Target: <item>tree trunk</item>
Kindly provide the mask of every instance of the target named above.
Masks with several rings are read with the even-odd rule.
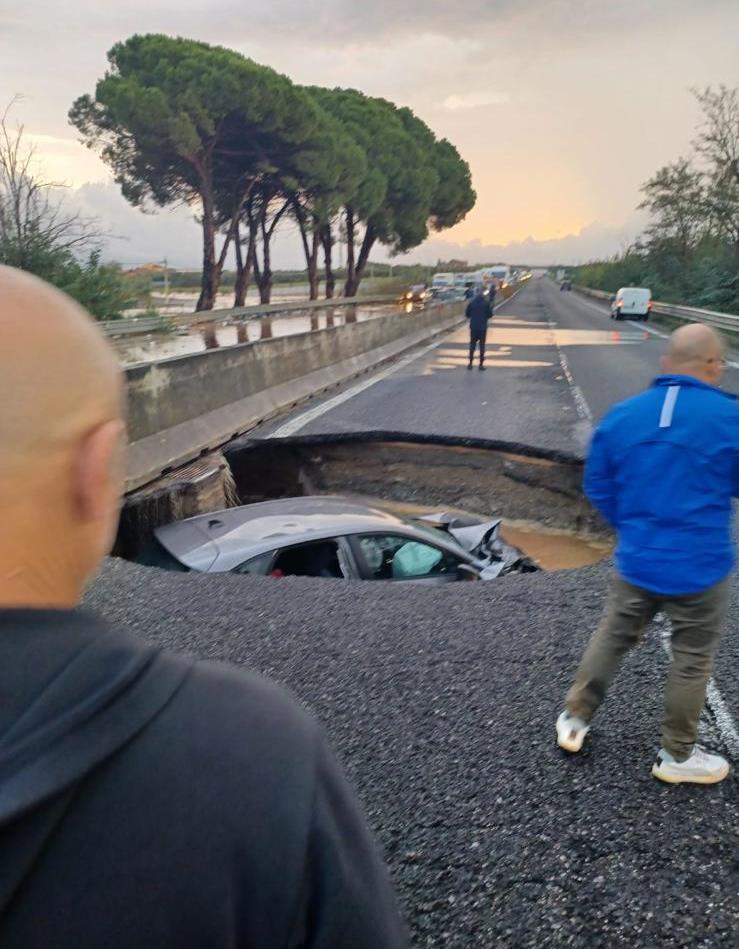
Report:
[[[294,205],[296,219],[299,227],[306,263],[309,287],[309,300],[318,300],[319,289],[318,262],[319,237],[317,221],[313,220],[311,240],[308,240],[308,229],[305,210],[296,201]]]
[[[262,221],[262,261],[261,274],[259,282],[260,304],[269,304],[271,300],[271,296],[273,281],[273,275],[271,267],[271,253],[270,242],[267,230]]]
[[[371,251],[376,241],[374,229],[370,223],[367,227],[360,251],[357,261],[354,276],[354,292],[350,295],[355,296],[358,290],[365,272]]]
[[[321,242],[323,246],[324,255],[325,277],[325,295],[326,299],[333,299],[335,291],[336,280],[332,265],[332,260],[333,238],[330,223],[321,229]]]
[[[309,298],[311,301],[318,300],[320,289],[320,280],[318,262],[318,256],[320,241],[317,226],[315,227],[312,235],[308,268],[309,288]]]
[[[216,229],[215,228],[213,198],[209,186],[203,186],[201,190],[203,242],[203,260],[201,284],[201,290],[196,307],[196,311],[213,310],[220,280],[220,275],[216,261],[215,246]]]
[[[346,208],[347,257],[346,278],[344,292],[344,297],[351,297],[355,295],[357,288],[355,272],[355,222],[353,212],[351,208]]]
[[[291,202],[286,202],[283,206],[274,216],[271,223],[267,226],[267,216],[269,205],[269,199],[263,200],[258,222],[262,240],[262,263],[261,270],[255,265],[255,276],[260,290],[260,303],[265,304],[270,304],[273,281],[273,273],[271,267],[271,240],[279,222],[289,207]]]
[[[215,215],[215,205],[210,170],[206,167],[200,167],[200,193],[203,215],[203,267],[201,291],[196,308],[197,311],[212,310],[215,303],[225,262],[230,244],[234,236],[243,205],[253,186],[253,181],[245,186],[234,206],[233,214],[219,255],[216,259],[215,244],[216,238]]]
[[[244,258],[243,252],[243,248],[239,226],[237,225],[235,236],[236,268],[236,273],[234,303],[234,307],[241,307],[245,306],[247,296],[252,264],[252,260],[251,247],[248,248],[246,258]]]

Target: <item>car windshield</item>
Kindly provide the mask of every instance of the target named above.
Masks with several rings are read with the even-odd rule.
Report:
[[[442,527],[435,527],[418,519],[412,518],[403,518],[404,522],[415,529],[421,531],[431,539],[438,541],[442,539],[462,556],[469,556],[468,552],[459,543],[455,538]]]

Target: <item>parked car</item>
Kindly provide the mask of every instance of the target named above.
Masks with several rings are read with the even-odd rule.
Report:
[[[617,320],[630,319],[646,321],[651,313],[652,307],[651,291],[646,288],[627,287],[619,289],[611,301],[611,318]]]
[[[570,279],[566,279],[561,282],[560,287],[560,291],[572,291],[572,286]]]
[[[513,572],[531,572],[539,567],[519,550],[500,539],[500,519],[488,521],[438,512],[421,518],[403,518],[375,506],[341,496],[292,498],[252,504],[197,516],[156,529],[152,546],[139,561],[166,568],[208,573],[228,572],[276,577],[297,576],[396,581],[436,584],[465,580],[488,580]]]

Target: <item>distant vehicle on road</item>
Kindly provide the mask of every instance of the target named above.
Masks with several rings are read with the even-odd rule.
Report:
[[[572,287],[571,280],[564,278],[560,285],[560,291],[571,291]]]
[[[611,302],[611,318],[616,320],[631,319],[646,321],[651,313],[652,305],[651,292],[648,288],[625,287],[618,290]]]
[[[404,294],[402,298],[404,302],[418,303],[422,303],[426,301],[429,295],[429,293],[425,284],[418,284],[410,287]]]
[[[446,303],[458,301],[464,299],[464,291],[453,287],[444,287],[440,288],[436,287],[429,290],[429,299],[425,302],[434,304],[439,303]]]
[[[497,289],[502,289],[509,285],[512,280],[511,268],[506,265],[496,265],[482,271],[487,284],[494,283]]]
[[[207,573],[227,572],[277,577],[297,576],[371,580],[409,581],[434,585],[463,580],[488,580],[513,572],[529,572],[539,569],[534,562],[500,538],[500,520],[491,521],[442,513],[420,518],[402,518],[374,506],[340,496],[292,498],[253,504],[191,518],[156,529],[154,545],[141,562],[166,568]]]
[[[455,275],[452,273],[440,273],[433,274],[432,281],[432,288],[445,288],[449,287],[453,288],[455,284]]]

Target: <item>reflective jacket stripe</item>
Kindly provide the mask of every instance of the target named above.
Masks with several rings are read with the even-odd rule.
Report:
[[[660,428],[668,428],[672,425],[674,410],[680,390],[680,386],[671,386],[667,389],[660,419]]]

